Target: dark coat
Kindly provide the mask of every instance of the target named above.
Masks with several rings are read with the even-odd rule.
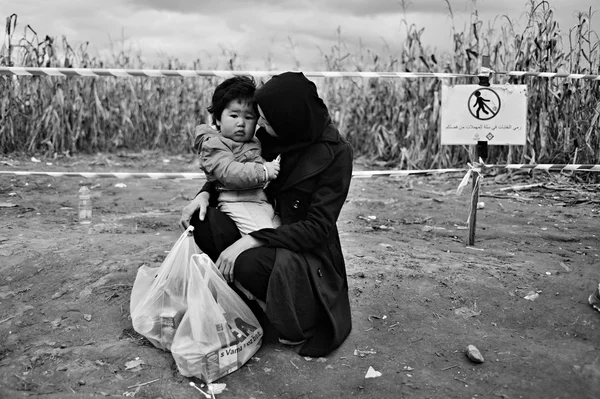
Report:
[[[319,141],[302,149],[301,154],[295,159],[294,166],[284,180],[273,186],[271,194],[276,201],[276,208],[283,224],[276,229],[264,229],[250,234],[265,242],[267,247],[277,248],[276,266],[270,278],[267,294],[267,315],[280,332],[284,332],[288,327],[293,334],[293,325],[298,317],[289,314],[289,307],[284,302],[291,292],[302,295],[316,296],[318,304],[316,317],[318,322],[311,336],[300,350],[302,356],[322,356],[328,354],[343,342],[351,331],[351,318],[346,271],[336,222],[348,194],[352,172],[353,151],[349,143],[341,137],[333,125],[329,124]]]
[[[251,249],[237,256],[235,270],[242,283],[260,282],[266,293],[256,291],[257,297],[265,296],[267,317],[282,336],[293,341],[307,339],[299,353],[304,356],[324,356],[340,346],[351,331],[351,318],[346,271],[337,226],[337,220],[348,194],[352,174],[353,152],[351,147],[332,124],[327,107],[318,94],[316,86],[301,73],[287,72],[273,77],[256,91],[255,99],[267,122],[257,133],[263,149],[262,157],[269,161],[281,154],[281,169],[276,180],[271,181],[266,191],[281,219],[281,227],[258,230],[249,234],[262,242],[263,246]],[[214,257],[239,237],[239,233],[229,234],[232,224],[208,217],[210,211],[207,215],[208,223],[199,222],[193,233],[200,248],[205,248],[210,240],[215,250],[211,252]],[[273,267],[266,276],[260,268],[261,259],[268,259]],[[209,240],[203,229],[207,224],[211,226]],[[210,183],[202,190],[210,190]],[[273,130],[269,135],[267,127]]]

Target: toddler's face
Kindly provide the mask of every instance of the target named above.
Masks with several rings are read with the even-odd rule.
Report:
[[[254,135],[257,122],[257,116],[251,104],[247,103],[242,103],[238,100],[232,100],[223,111],[220,119],[217,123],[223,136],[237,142],[246,142],[252,139]]]

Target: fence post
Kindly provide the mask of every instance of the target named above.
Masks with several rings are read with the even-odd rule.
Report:
[[[475,240],[476,222],[479,193],[481,178],[482,174],[477,167],[472,173],[472,189],[471,204],[469,222],[469,228],[468,245],[473,247]],[[482,56],[479,78],[479,86],[489,87],[491,74],[490,63],[490,56],[487,55]],[[486,161],[488,149],[487,147],[488,141],[478,141],[474,152],[475,154],[473,162],[474,165],[479,164],[480,159],[484,162]]]

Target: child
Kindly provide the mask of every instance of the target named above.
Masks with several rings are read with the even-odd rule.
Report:
[[[254,136],[258,118],[258,111],[253,98],[256,87],[253,80],[244,76],[237,76],[226,80],[217,86],[212,98],[212,105],[207,109],[211,113],[216,130],[207,125],[201,125],[196,128],[195,147],[199,154],[200,167],[205,173],[208,181],[215,182],[215,187],[218,192],[218,208],[235,222],[242,235],[265,228],[273,228],[280,225],[279,218],[275,215],[273,207],[268,201],[263,189],[269,181],[273,180],[279,175],[279,161],[267,162],[261,157],[261,144]]]

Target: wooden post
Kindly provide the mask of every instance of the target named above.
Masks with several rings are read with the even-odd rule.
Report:
[[[472,194],[470,207],[469,228],[468,245],[473,246],[475,242],[476,221],[479,196],[479,184],[476,183],[480,177],[480,173],[477,171],[472,171]],[[479,77],[479,85],[489,87],[490,83],[491,70],[490,67],[490,56],[485,54],[482,59]],[[487,157],[487,141],[479,141],[475,147],[473,163],[479,163],[480,157],[484,162]]]
[[[473,171],[472,176],[472,192],[470,212],[469,225],[469,230],[468,245],[473,247],[475,240],[475,234],[477,211],[479,196],[479,186],[477,183],[478,178],[479,180],[480,174],[478,171]],[[478,142],[475,148],[475,162],[479,162],[480,157],[484,162],[487,157],[487,141],[478,141]]]

